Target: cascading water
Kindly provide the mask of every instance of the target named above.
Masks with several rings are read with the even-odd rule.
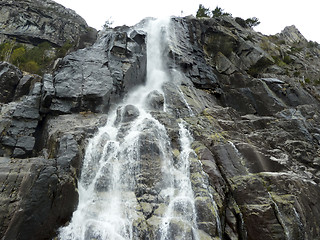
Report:
[[[90,140],[87,148],[79,184],[79,204],[69,225],[60,229],[59,238],[63,240],[98,239],[104,240],[133,239],[199,239],[194,195],[190,178],[190,155],[192,151],[190,145],[190,135],[183,123],[179,123],[180,151],[179,159],[174,159],[172,154],[173,150],[165,127],[149,113],[148,97],[154,93],[163,94],[162,87],[165,82],[169,81],[169,75],[164,56],[168,54],[167,44],[170,19],[166,20],[154,20],[150,22],[147,32],[147,81],[145,85],[140,87],[128,95],[124,103],[110,114],[106,126],[102,127],[94,138]],[[153,217],[149,218],[152,212]],[[159,209],[163,209],[162,213]]]

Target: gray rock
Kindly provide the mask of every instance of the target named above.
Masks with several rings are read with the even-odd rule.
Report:
[[[21,42],[33,44],[37,41],[47,41],[56,46],[61,46],[68,41],[73,42],[78,47],[82,48],[93,43],[96,39],[97,31],[91,28],[86,24],[85,20],[75,13],[75,11],[68,9],[57,3],[51,0],[39,1],[24,0],[22,1],[0,1],[0,30],[0,35],[10,39],[14,38]]]
[[[147,100],[147,104],[151,110],[156,110],[160,111],[163,110],[164,106],[164,98],[162,94],[157,91],[154,91],[149,94],[148,93]]]
[[[54,233],[54,228],[65,222],[72,214],[73,209],[76,207],[78,196],[74,186],[75,183],[69,173],[57,170],[55,159],[46,160],[39,158],[25,160],[23,159],[0,161],[0,167],[2,187],[0,214],[0,223],[1,221],[0,233],[3,239],[50,239]]]
[[[19,83],[20,79],[22,78],[22,74],[20,70],[18,68],[11,64],[6,62],[0,62],[0,84],[1,88],[0,97],[0,102],[3,103],[7,103],[13,100],[15,93],[16,88]]]
[[[19,137],[16,144],[16,147],[19,147],[25,149],[27,151],[31,151],[33,149],[35,142],[35,138],[30,136],[21,136],[23,137]]]
[[[127,105],[123,108],[122,113],[122,122],[124,122],[124,123],[132,121],[138,117],[140,113],[139,112],[138,108],[132,105]]]
[[[25,95],[27,95],[32,92],[32,88],[36,82],[40,82],[41,81],[41,77],[37,75],[24,75],[20,80],[18,85],[17,86],[15,93],[14,99],[16,100]]]

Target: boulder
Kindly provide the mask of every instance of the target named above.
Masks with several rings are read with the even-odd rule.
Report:
[[[155,90],[156,91],[153,91],[149,94],[148,95],[146,100],[147,102],[148,107],[152,110],[156,110],[159,111],[163,110],[164,106],[164,99],[163,95],[159,92]]]
[[[0,102],[3,103],[8,103],[12,101],[14,97],[15,93],[15,91],[22,77],[22,73],[21,72],[17,67],[9,63],[5,62],[0,62],[0,87],[1,85]]]

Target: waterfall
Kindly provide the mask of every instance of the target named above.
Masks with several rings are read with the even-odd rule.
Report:
[[[191,138],[189,133],[183,123],[179,123],[180,147],[181,151],[178,160],[175,165],[170,166],[166,169],[171,172],[170,176],[173,176],[173,181],[172,186],[167,186],[169,191],[166,191],[168,199],[170,199],[168,208],[163,219],[161,230],[162,231],[161,240],[180,238],[177,239],[191,239],[198,240],[199,238],[197,231],[195,201],[190,179],[190,155],[194,153],[190,146],[191,142]],[[173,224],[184,225],[184,231],[173,236],[168,233]]]
[[[151,20],[147,29],[147,80],[145,85],[137,88],[126,97],[123,103],[110,113],[107,122],[90,141],[86,150],[79,186],[79,204],[69,224],[59,230],[59,239],[66,240],[78,240],[97,239],[101,240],[138,239],[199,239],[195,201],[190,178],[190,154],[194,154],[190,147],[192,139],[183,122],[179,124],[180,153],[178,159],[174,159],[172,146],[166,128],[156,119],[152,116],[149,110],[149,99],[151,94],[164,95],[161,86],[170,79],[166,61],[168,53],[168,36],[170,20]],[[166,110],[164,105],[162,110]]]

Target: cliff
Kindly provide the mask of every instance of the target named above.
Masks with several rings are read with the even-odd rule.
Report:
[[[96,31],[88,26],[84,19],[77,15],[73,10],[64,8],[62,5],[50,0],[38,1],[40,0],[33,1],[29,0],[17,1],[10,1],[0,0],[0,39],[2,43],[7,38],[11,39],[15,38],[18,42],[22,42],[36,45],[35,44],[47,41],[56,46],[61,46],[68,40],[73,43],[78,47],[82,48],[91,43],[95,39]]]
[[[179,146],[179,122],[184,121],[193,137],[191,147],[195,154],[190,157],[190,177],[196,203],[198,236],[203,239],[319,239],[320,190],[319,186],[320,168],[320,114],[319,110],[320,52],[319,45],[307,41],[294,26],[284,29],[282,33],[274,36],[266,36],[240,24],[228,15],[217,18],[172,18],[170,23],[169,44],[165,49],[170,80],[163,85],[163,95],[156,93],[150,96],[150,114],[166,128],[172,150],[169,154],[176,160],[183,153]],[[23,73],[16,67],[6,62],[0,64],[1,107],[0,130],[0,175],[1,179],[0,236],[4,239],[50,239],[57,235],[57,229],[69,221],[78,203],[77,185],[88,140],[93,137],[99,127],[106,124],[108,113],[134,88],[145,83],[147,70],[146,32],[137,27],[144,24],[145,20],[133,28],[124,26],[101,31],[94,45],[71,53],[61,60],[53,72],[40,76]],[[127,199],[137,202],[142,219],[135,227],[136,238],[153,240],[157,233],[154,229],[162,210],[162,203],[155,185],[159,177],[157,137],[149,137],[147,126],[142,132],[140,146],[142,177],[135,197]],[[59,36],[18,30],[25,28],[15,23],[2,34],[28,39],[40,37],[58,45],[66,38],[63,33]],[[120,140],[126,133],[129,125],[139,114],[135,108],[127,106],[122,111]],[[171,230],[172,240],[182,231],[183,226],[176,224]],[[52,24],[52,20],[46,20],[45,26]],[[58,10],[59,15],[70,10]],[[81,35],[81,30],[77,32],[75,39]],[[53,3],[45,1],[44,7]],[[49,15],[44,9],[42,15]]]

